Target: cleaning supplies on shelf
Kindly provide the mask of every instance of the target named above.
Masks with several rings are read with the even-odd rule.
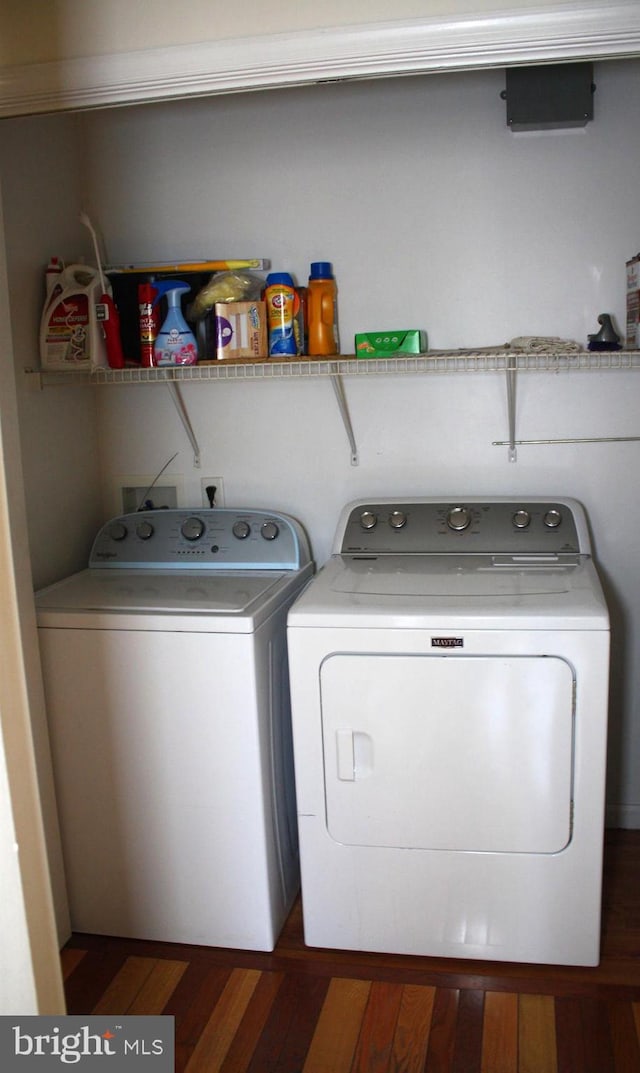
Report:
[[[264,301],[257,300],[249,302],[226,302],[216,303],[214,310],[214,319],[216,338],[215,359],[222,360],[260,359],[267,357],[267,338],[266,309]]]
[[[310,268],[310,274],[308,284],[308,353],[312,356],[332,355],[338,353],[337,308],[337,287],[331,262],[312,262]]]
[[[298,355],[298,347],[294,327],[299,305],[299,299],[291,275],[287,273],[270,273],[267,277],[265,291],[268,331],[268,349],[270,357],[282,356],[290,357]]]
[[[138,298],[140,361],[142,367],[152,367],[154,363],[154,346],[161,324],[161,312],[157,302],[158,294],[157,290],[153,283],[140,283],[137,289]]]
[[[230,270],[214,273],[198,291],[186,311],[189,322],[193,324],[198,344],[199,360],[267,357],[266,326],[266,310],[261,297],[264,284],[262,277],[248,271]]]
[[[89,370],[108,366],[104,333],[98,320],[97,309],[102,292],[101,282],[98,270],[84,264],[72,264],[59,271],[53,268],[58,259],[52,259],[46,271],[45,283],[47,292],[40,327],[40,351],[41,365],[44,370]]]
[[[307,287],[296,286],[296,290],[298,298],[298,312],[294,322],[294,332],[296,336],[298,354],[303,355],[308,354],[308,291]]]
[[[125,364],[121,339],[119,314],[113,299],[111,289],[105,280],[97,235],[91,220],[85,212],[80,212],[80,221],[89,231],[92,237],[96,262],[100,281],[101,292],[96,309],[96,315],[101,324],[104,335],[108,363],[111,368],[124,368]]]
[[[427,352],[427,335],[425,331],[418,329],[399,329],[355,334],[355,353],[357,358],[383,358],[398,355],[415,355]]]
[[[241,259],[191,260],[186,262],[164,261],[156,261],[133,264],[116,264],[106,266],[105,271],[109,274],[147,274],[160,275],[170,273],[205,273],[251,269],[263,270],[269,268],[270,264],[268,259],[256,258]]]
[[[180,280],[163,280],[154,282],[154,287],[157,293],[156,302],[166,295],[168,307],[166,315],[154,344],[154,365],[159,366],[180,366],[196,364],[198,356],[196,340],[182,313],[180,302],[181,296],[190,292],[190,285]]]

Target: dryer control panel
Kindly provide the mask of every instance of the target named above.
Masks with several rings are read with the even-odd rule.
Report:
[[[300,524],[288,515],[251,509],[239,510],[211,508],[194,511],[175,509],[137,512],[116,517],[105,524],[96,536],[90,555],[89,568],[151,569],[250,570],[299,570],[310,562],[310,550],[307,538]]]
[[[509,500],[476,498],[446,501],[432,499],[382,500],[353,503],[343,512],[336,539],[336,551],[342,554],[462,554],[549,555],[590,553],[590,545],[584,512],[580,504],[572,500],[559,501],[530,497],[522,500]]]

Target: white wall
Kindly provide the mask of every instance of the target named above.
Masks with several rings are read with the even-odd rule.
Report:
[[[275,269],[290,270],[303,282],[311,259],[331,259],[338,277],[342,351],[350,352],[355,331],[390,326],[425,327],[434,348],[500,344],[519,334],[558,335],[585,343],[601,312],[610,312],[623,327],[626,261],[640,244],[635,220],[640,144],[632,136],[640,73],[637,61],[597,65],[596,120],[582,131],[515,136],[506,128],[500,71],[438,76],[355,85],[339,85],[93,114],[85,120],[88,184],[114,259],[192,256],[269,256]],[[183,390],[203,453],[202,471],[193,470],[191,452],[163,387],[107,389],[99,397],[105,488],[123,472],[156,472],[176,449],[181,452],[169,471],[182,476],[189,502],[198,503],[200,473],[223,474],[228,503],[278,506],[299,516],[308,528],[319,563],[327,556],[338,511],[349,498],[365,494],[572,494],[586,503],[615,615],[625,626],[616,636],[610,796],[640,822],[640,768],[638,743],[638,673],[631,661],[640,615],[640,588],[630,536],[640,523],[629,475],[637,464],[639,444],[522,448],[515,466],[492,441],[507,436],[506,399],[500,376],[351,379],[346,386],[361,457],[355,469],[328,380],[188,385]],[[518,436],[639,435],[634,373],[522,376],[518,396]]]
[[[516,333],[561,334],[585,342],[603,308],[623,316],[626,259],[638,244],[629,228],[635,212],[634,186],[639,147],[632,135],[633,100],[624,100],[639,84],[636,61],[597,66],[596,120],[586,128],[542,135],[514,135],[505,127],[504,76],[498,71],[317,87],[95,113],[87,118],[85,161],[93,212],[101,214],[112,260],[193,254],[270,255],[274,267],[292,270],[303,282],[311,260],[331,256],[338,274],[343,351],[353,350],[353,332],[397,320],[427,326],[432,348],[500,344]]]

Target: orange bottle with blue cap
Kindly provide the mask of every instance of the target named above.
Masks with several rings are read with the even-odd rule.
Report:
[[[337,310],[337,287],[331,262],[312,262],[310,268],[310,274],[308,284],[308,352],[310,356],[334,355],[338,353]]]

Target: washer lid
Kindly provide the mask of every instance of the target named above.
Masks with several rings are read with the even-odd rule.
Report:
[[[98,612],[178,613],[238,616],[249,613],[260,603],[273,596],[284,580],[291,580],[294,574],[271,571],[239,571],[230,573],[120,570],[90,569],[81,572],[40,591],[36,596],[37,611]]]

